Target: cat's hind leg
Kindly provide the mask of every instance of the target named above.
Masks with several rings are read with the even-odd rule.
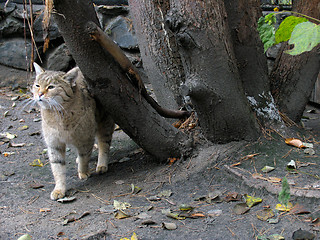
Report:
[[[91,157],[93,143],[91,144],[86,145],[88,146],[77,147],[78,155],[76,161],[78,164],[78,175],[80,179],[87,180],[90,175],[89,166],[90,157]]]
[[[104,120],[98,123],[97,135],[98,147],[98,152],[99,150],[98,157],[98,161],[96,169],[96,173],[101,174],[107,172],[108,168],[108,164],[110,147],[112,138],[112,135],[115,127],[113,119],[109,115],[104,118]]]
[[[55,180],[55,185],[54,189],[51,193],[51,198],[52,200],[56,200],[64,197],[65,196],[66,188],[66,174],[65,153],[65,148],[67,147],[63,143],[48,147],[48,153],[53,175]]]

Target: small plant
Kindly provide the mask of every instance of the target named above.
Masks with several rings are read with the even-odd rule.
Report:
[[[264,52],[270,47],[279,43],[287,41],[291,45],[295,46],[291,49],[284,52],[291,55],[298,55],[304,52],[313,50],[312,49],[320,43],[320,25],[310,22],[308,19],[312,20],[320,24],[320,20],[299,13],[288,11],[281,12],[274,12],[262,17],[258,21],[258,29],[260,37],[264,45]],[[276,15],[284,12],[288,12],[292,14],[299,15],[297,16],[290,16],[284,19],[278,28],[275,27],[276,21]]]
[[[286,177],[285,176],[282,180],[282,188],[279,194],[278,199],[280,203],[286,207],[287,207],[289,202],[290,196],[290,186],[288,182]]]

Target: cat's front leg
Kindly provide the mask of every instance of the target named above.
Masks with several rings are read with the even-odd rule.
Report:
[[[64,197],[66,192],[66,173],[65,152],[65,145],[60,145],[62,146],[48,147],[49,158],[52,170],[53,175],[55,180],[55,187],[54,189],[51,193],[51,198],[52,200],[56,200]]]

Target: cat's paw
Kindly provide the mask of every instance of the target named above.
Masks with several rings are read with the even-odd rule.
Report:
[[[89,178],[90,174],[89,172],[87,173],[78,172],[78,174],[79,178],[83,180],[87,180]]]
[[[97,166],[96,169],[96,173],[101,174],[106,173],[108,169],[108,167],[106,166]]]
[[[57,200],[64,197],[65,195],[65,191],[61,190],[55,190],[51,192],[51,199],[53,200]]]

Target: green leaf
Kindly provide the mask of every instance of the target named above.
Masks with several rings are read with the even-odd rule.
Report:
[[[288,182],[286,177],[285,176],[282,180],[282,188],[279,194],[278,198],[279,202],[285,206],[287,206],[290,198],[290,186]]]
[[[290,17],[285,18],[280,25],[275,34],[275,43],[277,44],[281,42],[287,41],[290,39],[292,32],[296,25],[297,25],[303,22],[307,22],[308,20],[305,18],[292,16],[288,16]]]
[[[18,240],[31,240],[31,236],[28,234],[26,234],[18,238]]]
[[[315,24],[310,22],[304,22],[297,25],[296,26],[293,31],[291,35],[291,37],[289,41],[289,44],[294,44],[294,48],[290,50],[285,51],[285,53],[287,53],[291,55],[298,55],[304,52],[309,51],[310,51],[316,46],[320,43],[320,25]]]
[[[260,37],[261,40],[264,45],[264,51],[266,52],[267,49],[275,44],[275,29],[274,25],[276,21],[276,19],[273,12],[272,14],[269,14],[264,17],[260,17],[258,21],[258,30]]]

